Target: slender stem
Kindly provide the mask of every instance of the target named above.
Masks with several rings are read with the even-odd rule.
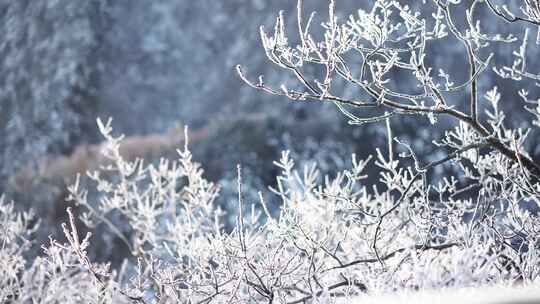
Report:
[[[473,48],[471,42],[467,41],[466,43],[469,62],[470,68],[470,76],[472,80],[471,85],[471,98],[470,103],[471,111],[470,109],[472,119],[476,122],[478,121],[478,109],[477,111],[478,103],[478,99],[477,94],[478,90],[477,85],[477,78],[473,76],[476,74],[476,65],[474,57]]]

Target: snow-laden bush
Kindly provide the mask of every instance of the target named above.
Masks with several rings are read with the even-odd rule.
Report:
[[[95,278],[92,273],[82,266],[80,258],[73,249],[62,246],[53,240],[48,244],[43,246],[43,255],[32,260],[27,255],[30,244],[31,235],[38,227],[32,213],[17,213],[14,208],[14,204],[6,202],[0,197],[0,303],[112,303],[117,296],[109,290],[109,280],[104,280],[101,285],[96,283]],[[94,265],[94,271],[105,271],[106,265]],[[84,250],[84,243],[80,250]]]
[[[496,87],[485,92],[486,105],[479,106],[478,77],[488,67],[489,57],[481,59],[480,49],[492,42],[512,42],[515,38],[482,34],[472,11],[481,4],[504,20],[512,22],[511,7],[500,8],[491,1],[472,1],[466,13],[469,28],[463,33],[453,25],[451,11],[462,3],[458,0],[435,1],[431,24],[419,14],[396,1],[377,0],[370,11],[361,11],[344,24],[338,25],[332,0],[330,7],[330,21],[324,24],[324,41],[316,43],[302,20],[301,0],[298,11],[300,46],[290,48],[283,26],[283,15],[278,18],[273,38],[262,32],[264,48],[272,62],[294,73],[308,91],[269,88],[263,81],[252,83],[242,74],[243,79],[254,87],[295,99],[331,100],[355,125],[384,121],[389,146],[385,149],[374,149],[374,156],[363,159],[352,156],[349,170],[321,177],[315,165],[298,168],[286,151],[275,164],[281,171],[269,193],[261,192],[257,201],[245,201],[241,166],[237,173],[238,198],[236,211],[220,209],[216,202],[220,187],[205,179],[200,165],[194,162],[186,141],[177,161],[162,160],[157,164],[145,164],[143,159],[128,161],[120,154],[121,137],[113,136],[111,122],[97,122],[107,142],[102,151],[106,161],[101,170],[87,174],[95,182],[98,200],[91,200],[78,181],[68,189],[76,210],[68,209],[69,222],[62,226],[66,240],[53,240],[45,247],[43,256],[31,261],[24,255],[33,229],[37,229],[29,214],[17,215],[10,204],[0,202],[0,265],[5,276],[0,276],[0,301],[15,303],[330,303],[366,294],[379,294],[401,290],[422,290],[490,285],[531,285],[540,281],[540,219],[538,213],[540,198],[539,166],[523,147],[527,135],[539,125],[534,120],[524,129],[509,129],[500,105],[502,98]],[[424,114],[437,127],[439,115],[453,117],[457,123],[434,140],[442,152],[423,161],[410,144],[393,137],[391,118],[403,114]],[[446,72],[440,70],[438,83],[425,60],[428,41],[443,38],[450,33],[461,41],[469,57],[470,77],[457,86]],[[108,265],[94,262],[86,251],[92,243],[92,235],[81,233],[83,224],[91,228],[102,223],[129,248],[131,255],[120,270],[111,270]],[[341,77],[363,89],[373,97],[372,101],[353,101],[331,94],[333,77]],[[420,92],[398,92],[393,90],[386,78],[391,69],[405,69],[415,77]],[[498,75],[518,81],[537,80],[525,68],[524,55],[517,51],[515,65],[493,69]],[[300,69],[305,62],[323,65],[325,79],[310,82]],[[449,99],[451,92],[471,87],[467,113]],[[358,53],[363,60],[358,79],[343,59],[349,51]],[[383,110],[384,114],[361,118],[346,105]],[[520,93],[536,121],[540,116],[536,104],[524,89]],[[379,183],[367,182],[365,168],[375,166],[379,172]],[[265,202],[271,195],[280,198],[279,213],[269,209]],[[529,19],[513,21],[536,24],[534,6],[530,6]],[[444,176],[434,170],[449,167],[452,173]],[[224,228],[231,219],[235,225],[231,231]],[[401,22],[395,23],[391,16],[399,16]]]
[[[238,209],[235,229],[229,232],[222,229],[224,220],[234,215],[224,213],[215,203],[219,187],[204,179],[202,168],[194,162],[186,145],[179,153],[179,160],[146,165],[143,160],[125,161],[119,153],[122,138],[113,136],[110,124],[99,123],[101,131],[107,140],[103,154],[109,161],[101,171],[90,173],[100,194],[99,202],[88,202],[86,191],[75,184],[69,190],[84,223],[89,226],[104,222],[130,248],[132,257],[118,272],[110,270],[107,265],[92,262],[85,251],[92,242],[92,235],[81,236],[73,210],[68,210],[70,219],[63,227],[67,242],[53,241],[44,248],[44,255],[31,262],[25,260],[24,252],[32,225],[31,214],[16,215],[11,204],[1,203],[1,262],[6,274],[1,280],[2,300],[14,303],[117,303],[121,302],[162,303],[188,303],[257,302],[298,303],[347,297],[364,293],[377,294],[394,291],[501,284],[530,284],[539,281],[539,219],[518,206],[521,201],[536,198],[510,180],[486,179],[486,192],[479,194],[476,201],[455,199],[456,181],[447,180],[429,188],[438,196],[428,195],[425,182],[414,168],[401,168],[401,160],[389,160],[380,151],[374,161],[380,168],[383,187],[363,184],[363,170],[370,160],[358,160],[353,154],[350,169],[332,176],[320,176],[315,165],[297,169],[286,151],[275,164],[282,171],[272,192],[280,198],[282,205],[278,216],[274,216],[265,203],[264,197],[271,194],[261,193],[258,202],[245,202],[242,196],[242,171],[238,170]],[[112,223],[111,218],[122,218],[122,223]],[[511,170],[503,175],[515,179]]]

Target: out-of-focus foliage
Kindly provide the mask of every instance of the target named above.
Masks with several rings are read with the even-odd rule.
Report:
[[[100,53],[108,23],[108,16],[105,11],[107,5],[106,1],[94,0],[77,3],[70,1],[3,1],[0,5],[0,82],[0,169],[0,176],[4,177],[31,160],[48,153],[65,153],[71,150],[75,144],[88,139],[94,133],[93,122],[98,109],[99,77],[102,66]]]

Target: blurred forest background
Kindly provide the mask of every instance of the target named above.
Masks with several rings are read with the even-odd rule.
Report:
[[[351,152],[364,157],[386,142],[384,125],[348,126],[345,118],[331,104],[293,103],[283,98],[265,95],[244,85],[235,73],[234,66],[241,63],[252,77],[264,73],[267,84],[294,83],[291,75],[279,71],[269,64],[261,47],[258,28],[262,24],[271,29],[279,9],[286,12],[288,26],[294,29],[296,0],[253,0],[141,1],[119,0],[55,1],[5,0],[0,3],[0,192],[16,202],[18,208],[34,208],[42,219],[39,237],[42,241],[50,234],[58,233],[59,222],[65,221],[66,187],[77,172],[95,168],[101,138],[95,122],[97,117],[113,117],[114,131],[127,135],[129,145],[125,153],[155,161],[160,157],[176,158],[175,148],[182,144],[182,125],[189,125],[192,134],[191,147],[195,156],[203,165],[209,179],[222,185],[221,205],[236,204],[235,166],[239,162],[243,165],[248,196],[273,184],[276,171],[272,163],[282,150],[289,149],[300,164],[316,161],[323,172],[330,173],[348,167]],[[394,135],[407,142],[426,160],[437,155],[431,143],[434,133],[445,130],[432,128],[428,121],[400,117],[391,121],[400,133]],[[435,68],[443,67],[458,79],[466,79],[466,54],[460,46],[449,39],[448,44],[435,46],[429,61]],[[520,126],[525,111],[512,111],[520,101],[512,80],[502,80],[489,71],[480,79],[480,93],[498,84],[510,123]],[[341,0],[337,2],[338,15],[345,18],[361,7],[368,7],[370,1]],[[491,23],[484,25],[495,31],[523,36],[521,25],[510,25],[490,17]],[[520,45],[502,48],[492,45],[495,65],[512,64],[511,52]],[[305,1],[305,12],[318,11],[315,29],[327,16],[327,1]],[[101,245],[94,254],[101,260],[109,260],[117,242],[104,236]],[[527,148],[536,159],[540,154],[539,135],[531,134]],[[527,52],[531,58],[538,58],[540,47],[535,45]],[[343,85],[341,96],[354,96],[355,90]],[[408,79],[394,79],[396,86],[408,86]],[[479,9],[479,18],[492,12]],[[537,71],[537,60],[529,66]],[[465,96],[465,91],[455,97]]]

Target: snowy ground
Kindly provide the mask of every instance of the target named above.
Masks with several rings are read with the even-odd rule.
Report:
[[[415,293],[409,292],[390,295],[372,297],[368,296],[359,298],[355,301],[338,301],[335,303],[348,303],[353,304],[357,303],[368,304],[401,304],[405,303],[424,304],[455,304],[529,304],[540,304],[540,285],[523,288],[515,288],[496,286],[498,287],[480,288],[454,289],[441,292],[421,292]]]

